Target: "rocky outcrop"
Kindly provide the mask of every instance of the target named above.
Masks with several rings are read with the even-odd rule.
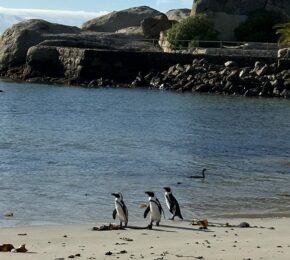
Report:
[[[233,15],[248,15],[252,12],[258,9],[274,10],[290,15],[290,1],[286,0],[254,0],[256,1],[250,0],[195,0],[193,5],[192,12],[192,16],[199,13],[210,12],[222,12]]]
[[[150,42],[143,41],[144,37],[141,31],[141,27],[139,27],[139,35],[121,33],[102,33],[83,31],[80,28],[51,23],[41,20],[29,20],[15,25],[4,32],[0,39],[0,73],[4,72],[13,68],[25,65],[27,58],[28,50],[32,47],[40,45],[41,46],[67,47],[74,48],[82,48],[86,49],[90,48],[94,49],[121,50],[156,51],[161,50],[157,46]],[[37,55],[41,56],[44,55],[53,55],[44,48],[37,50]]]
[[[135,7],[120,11],[116,11],[100,17],[91,20],[87,22],[82,25],[82,29],[87,30],[99,32],[114,32],[124,28],[138,26],[140,26],[141,21],[148,18],[163,14],[158,11],[147,6],[141,6],[139,7]]]
[[[179,21],[186,18],[190,16],[191,12],[191,11],[192,10],[184,8],[186,9],[174,9],[167,12],[166,15],[167,16],[169,20]]]
[[[78,34],[82,31],[79,28],[57,24],[50,23],[43,20],[30,20],[23,22],[19,23],[6,30],[1,36],[0,41],[0,70],[15,66],[19,66],[25,63],[26,59],[27,52],[29,48],[45,40],[48,34]]]
[[[157,39],[159,38],[160,34],[161,31],[165,31],[172,27],[173,23],[173,21],[170,21],[167,17],[167,16],[163,14],[153,17],[144,19],[141,23],[141,27],[143,32],[143,34],[146,38]]]
[[[190,14],[194,15],[202,13],[206,13],[212,17],[214,21],[216,30],[220,32],[219,36],[221,40],[235,40],[234,34],[234,30],[238,25],[246,20],[249,14],[258,9],[262,9],[278,11],[285,16],[290,16],[290,1],[288,0],[227,0],[196,0],[193,4],[192,13]]]

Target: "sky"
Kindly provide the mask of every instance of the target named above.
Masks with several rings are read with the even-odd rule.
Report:
[[[131,7],[136,6],[147,5],[152,7],[161,11],[166,11],[170,9],[181,8],[191,8],[192,0],[110,0],[106,1],[102,0],[84,0],[80,1],[76,0],[0,0],[0,7],[23,9],[43,9],[54,10],[89,11],[95,12],[104,11],[109,11],[125,9]]]
[[[160,11],[165,12],[171,9],[182,8],[191,8],[193,0],[116,0],[84,0],[80,1],[76,0],[0,0],[0,33],[1,33],[15,23],[25,20],[34,18],[47,20],[47,21],[70,25],[79,26],[86,21],[112,11],[120,10],[136,6],[147,5]]]

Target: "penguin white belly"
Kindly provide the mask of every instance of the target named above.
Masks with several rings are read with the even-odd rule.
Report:
[[[121,206],[119,203],[116,203],[116,208],[118,217],[120,220],[121,221],[125,222],[126,220],[126,215]]]
[[[165,198],[166,204],[168,208],[169,210],[170,208],[170,204],[168,199],[166,195],[165,194]]]
[[[155,221],[159,222],[161,220],[161,216],[160,211],[156,203],[152,202],[150,204],[150,210],[151,216],[150,214],[151,220],[151,221]]]

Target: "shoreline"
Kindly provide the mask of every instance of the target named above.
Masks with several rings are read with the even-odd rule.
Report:
[[[163,220],[158,228],[154,226],[152,230],[141,230],[131,229],[111,231],[91,231],[95,225],[86,224],[82,225],[62,225],[7,228],[0,228],[1,243],[12,243],[15,247],[25,243],[28,253],[0,253],[1,259],[8,260],[20,259],[31,260],[40,259],[44,260],[73,258],[80,259],[194,259],[221,259],[225,260],[240,259],[289,259],[290,253],[290,243],[289,239],[290,227],[290,218],[273,218],[269,219],[222,219],[210,220],[211,223],[227,223],[237,225],[241,222],[248,222],[252,228],[225,227],[210,227],[206,230],[199,230],[197,226],[192,226],[188,222]]]

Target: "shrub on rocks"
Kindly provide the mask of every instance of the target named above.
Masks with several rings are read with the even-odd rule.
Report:
[[[212,20],[208,16],[204,15],[197,15],[193,17],[193,16],[187,18],[176,24],[170,29],[167,32],[167,38],[171,45],[175,47],[186,47],[194,45],[198,41],[212,41],[218,39],[218,33],[214,28],[214,24]]]

